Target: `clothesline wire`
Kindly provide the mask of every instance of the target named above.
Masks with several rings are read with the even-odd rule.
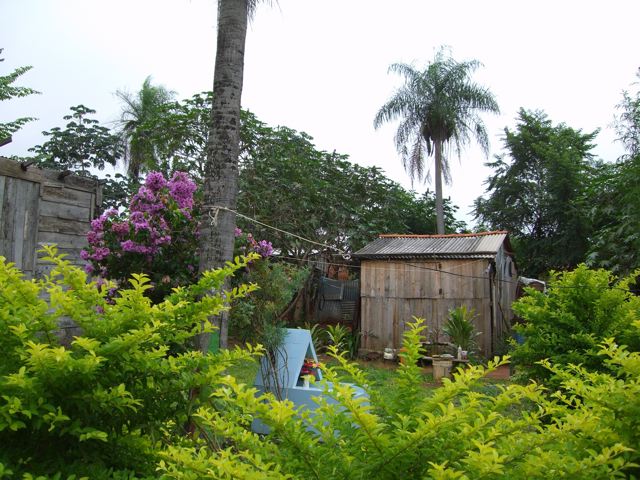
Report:
[[[486,280],[490,277],[483,276],[471,275],[462,274],[445,270],[418,265],[410,263],[407,263],[403,265],[417,269],[438,272],[458,277],[474,279]],[[290,257],[278,255],[274,255],[278,258],[285,260],[291,260],[293,262],[322,263],[327,265],[340,266],[356,269],[362,269],[362,265],[354,265],[307,259],[299,259],[295,257]],[[374,270],[383,270],[387,271],[391,270],[396,271],[404,270],[404,268],[384,267],[378,267],[368,266],[367,269]],[[495,279],[495,281],[505,283],[513,283],[512,281],[500,279]],[[468,262],[462,265],[457,265],[453,268],[460,268],[475,262]]]
[[[209,215],[213,223],[217,222],[217,218],[218,210],[225,210],[235,214],[235,215],[245,219],[251,222],[284,234],[291,236],[308,243],[323,247],[327,249],[331,249],[339,253],[345,257],[349,257],[350,254],[334,246],[312,240],[296,234],[262,222],[256,219],[240,213],[232,209],[222,206],[215,206],[210,208],[216,212],[212,215],[210,209]]]

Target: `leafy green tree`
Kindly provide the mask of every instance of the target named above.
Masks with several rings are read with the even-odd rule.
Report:
[[[621,111],[616,122],[618,138],[626,148],[626,153],[614,164],[606,164],[600,165],[591,187],[590,196],[593,200],[591,212],[591,217],[594,227],[588,259],[588,264],[609,269],[617,273],[626,274],[639,266],[640,236],[640,186],[638,182],[640,175],[640,91],[634,92],[624,91],[622,100],[618,107]]]
[[[91,176],[90,169],[94,168],[102,171],[106,165],[115,166],[122,153],[122,147],[119,137],[107,128],[99,124],[98,120],[91,117],[97,112],[83,105],[70,107],[72,114],[64,116],[63,119],[68,122],[64,130],[59,127],[41,133],[48,139],[44,144],[28,149],[37,155],[39,166],[62,171],[69,170],[84,176]]]
[[[286,127],[270,128],[248,114],[243,127],[243,150],[239,180],[238,208],[239,212],[283,231],[277,232],[266,227],[249,225],[243,218],[238,219],[238,224],[253,231],[259,238],[267,238],[280,248],[284,256],[303,259],[327,246],[338,251],[353,252],[372,240],[380,233],[435,233],[435,212],[433,195],[425,193],[420,198],[384,176],[380,169],[363,167],[349,162],[347,156],[318,150],[309,135]],[[454,218],[455,208],[447,201],[445,211],[447,215],[447,228],[453,231],[461,226]],[[292,232],[317,243],[313,244],[283,232]]]
[[[162,107],[173,99],[174,92],[167,90],[164,86],[152,84],[151,75],[145,79],[139,92],[135,95],[122,91],[117,91],[116,94],[123,104],[120,122],[120,132],[126,145],[124,158],[128,173],[136,181],[141,173],[148,172],[156,168],[158,162],[154,144],[151,140],[152,134],[142,126],[158,115]]]
[[[92,116],[97,112],[83,105],[70,107],[72,114],[62,117],[67,123],[64,129],[56,127],[42,133],[48,138],[43,144],[32,147],[28,150],[36,154],[36,161],[39,167],[62,171],[69,171],[75,174],[90,177],[101,181],[103,190],[103,198],[102,207],[106,209],[125,207],[137,183],[119,173],[107,174],[102,177],[94,173],[91,169],[103,170],[108,165],[115,166],[118,160],[122,157],[123,147],[120,136],[101,124]]]
[[[471,81],[470,76],[482,64],[475,60],[459,62],[448,56],[445,49],[441,48],[423,72],[407,64],[397,63],[390,66],[389,70],[404,77],[405,83],[377,113],[373,122],[376,128],[389,121],[400,120],[395,139],[396,146],[401,156],[403,165],[411,178],[421,180],[425,175],[425,161],[428,156],[434,155],[437,231],[438,235],[445,233],[443,205],[442,180],[450,181],[448,162],[444,149],[445,145],[450,145],[460,154],[462,148],[468,144],[472,135],[486,153],[488,149],[488,136],[480,115],[483,112],[499,113],[499,108],[493,94],[486,88]]]
[[[619,139],[623,144],[627,151],[626,158],[636,157],[640,155],[640,89],[635,92],[629,92],[628,90],[623,92],[623,98],[618,107],[621,112],[616,121],[616,129]],[[634,85],[640,85],[640,68],[636,74],[638,81]]]
[[[194,95],[190,98],[180,101],[169,102],[159,107],[158,114],[144,122],[141,127],[144,131],[149,132],[151,142],[155,147],[157,157],[156,170],[165,172],[188,171],[192,177],[202,182],[205,173],[204,169],[207,155],[206,148],[210,131],[210,121],[213,98],[213,93],[209,91]],[[244,121],[241,128],[244,130]],[[246,112],[242,111],[243,117]]]
[[[592,143],[598,131],[586,134],[562,124],[555,126],[543,112],[532,112],[521,109],[515,130],[505,129],[504,146],[507,153],[496,157],[494,162],[486,164],[494,169],[494,174],[486,181],[488,197],[476,199],[475,214],[483,226],[493,229],[508,230],[511,234],[521,273],[531,276],[544,275],[550,269],[565,269],[574,267],[585,259],[591,229],[588,217],[589,202],[587,192],[592,176]]]
[[[629,286],[635,283],[635,275],[619,280],[606,270],[591,270],[583,264],[571,272],[553,272],[545,293],[530,289],[527,295],[513,304],[513,310],[523,321],[514,327],[525,339],[524,343],[516,347],[512,355],[517,371],[525,381],[533,379],[554,387],[558,386],[561,380],[540,361],[547,359],[554,365],[580,365],[591,371],[608,371],[610,367],[599,354],[601,344],[608,338],[625,345],[632,351],[640,351],[640,332],[632,326],[640,316],[640,298],[629,291]]]
[[[0,76],[0,101],[8,100],[12,98],[17,98],[40,93],[33,89],[28,87],[16,86],[12,84],[20,77],[32,69],[31,65],[17,68],[12,72],[7,75]],[[32,117],[22,117],[7,123],[0,123],[0,146],[11,141],[11,135],[21,128],[25,124],[36,119]],[[0,47],[0,54],[2,54],[3,49]],[[1,57],[0,62],[5,61]]]

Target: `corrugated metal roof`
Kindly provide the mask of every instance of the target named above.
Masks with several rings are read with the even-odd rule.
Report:
[[[383,235],[354,254],[354,256],[362,258],[451,258],[493,258],[505,241],[508,241],[508,234],[504,231],[497,231],[472,234],[434,235]]]

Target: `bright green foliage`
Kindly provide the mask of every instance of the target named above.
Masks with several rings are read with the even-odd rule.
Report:
[[[202,387],[215,388],[224,370],[237,358],[246,358],[251,352],[224,352],[214,357],[187,350],[192,337],[204,329],[211,330],[206,318],[228,308],[229,302],[251,291],[253,287],[243,286],[229,292],[221,292],[225,278],[247,265],[247,261],[238,259],[223,269],[204,273],[201,280],[191,287],[178,289],[162,303],[153,306],[144,293],[149,287],[148,277],[133,275],[130,289],[120,291],[120,296],[111,303],[106,300],[108,284],[100,288],[94,283],[88,283],[85,273],[57,256],[55,248],[47,248],[47,259],[55,265],[48,277],[41,281],[25,281],[17,269],[0,258],[0,349],[3,358],[0,367],[0,477],[9,476],[8,469],[18,478],[27,473],[47,475],[56,473],[88,475],[92,478],[126,478],[130,475],[154,477],[159,451],[165,443],[182,442],[193,413],[202,403],[197,393]],[[71,318],[84,333],[67,345],[61,345],[56,332],[59,317]]]
[[[549,479],[553,478],[596,479],[616,478],[631,474],[638,459],[638,414],[640,406],[640,356],[609,343],[602,351],[616,373],[595,376],[583,370],[565,371],[558,368],[555,374],[564,376],[566,395],[548,395],[546,389],[536,383],[487,386],[482,379],[485,369],[473,366],[456,375],[455,381],[445,380],[442,387],[427,394],[420,384],[420,369],[415,366],[420,354],[423,326],[419,320],[409,328],[404,340],[403,363],[398,372],[397,392],[382,399],[370,388],[370,400],[353,399],[352,386],[339,382],[338,370],[343,371],[358,384],[366,386],[367,378],[363,373],[334,352],[339,367],[324,369],[326,379],[334,384],[332,390],[325,384],[325,391],[337,404],[318,396],[316,414],[295,410],[290,401],[277,401],[270,395],[255,398],[255,390],[248,390],[231,378],[226,379],[226,388],[216,391],[214,397],[228,407],[223,413],[202,407],[197,413],[198,418],[211,434],[227,438],[226,446],[210,451],[212,444],[203,439],[201,447],[177,446],[166,450],[160,470],[166,477],[180,479],[214,478],[377,479],[417,478],[432,479]],[[251,433],[249,427],[254,414],[270,425],[272,434],[264,437]],[[489,370],[499,365],[503,362],[490,362]]]
[[[238,272],[233,280],[234,284],[240,284],[249,283],[257,285],[259,288],[233,304],[230,314],[230,330],[233,336],[245,342],[261,343],[268,351],[281,345],[283,334],[282,328],[285,322],[282,316],[309,274],[308,269],[285,263],[272,261],[268,257],[254,260],[245,270]],[[241,239],[236,239],[237,247]]]
[[[513,304],[514,311],[523,321],[514,328],[524,337],[525,343],[514,348],[513,359],[518,371],[524,379],[533,379],[557,386],[560,380],[555,373],[539,362],[547,358],[555,366],[580,365],[590,371],[609,371],[609,365],[599,353],[602,342],[609,337],[635,351],[640,350],[640,334],[631,324],[640,317],[640,298],[630,293],[627,287],[634,277],[618,281],[606,270],[590,270],[583,264],[571,272],[553,272],[546,293],[528,290],[528,295]]]
[[[349,329],[345,326],[339,323],[334,325],[328,325],[326,328],[326,334],[329,346],[333,346],[337,351],[341,352],[345,350],[347,346],[348,341],[348,337],[350,333]]]
[[[562,124],[556,125],[542,112],[532,112],[520,109],[515,130],[505,129],[504,146],[507,155],[496,156],[495,161],[486,164],[495,171],[487,181],[487,198],[478,198],[475,203],[475,214],[486,228],[509,231],[521,273],[526,276],[537,277],[545,274],[551,269],[573,268],[585,259],[590,231],[587,213],[593,202],[586,201],[586,192],[589,182],[593,143],[597,131],[586,134]]]
[[[0,101],[7,100],[26,96],[39,93],[35,90],[31,88],[12,85],[18,78],[31,70],[31,66],[18,67],[7,75],[0,75]],[[36,119],[31,117],[23,117],[8,123],[0,123],[0,142],[9,139],[13,133],[20,129],[25,124]],[[0,47],[0,55],[4,49]],[[1,57],[0,62],[5,61]]]
[[[469,352],[476,346],[475,339],[481,333],[475,331],[473,320],[476,315],[474,309],[468,309],[466,305],[462,305],[449,311],[449,316],[447,321],[443,327],[443,333],[449,336],[450,341],[457,347],[461,347],[461,349]]]

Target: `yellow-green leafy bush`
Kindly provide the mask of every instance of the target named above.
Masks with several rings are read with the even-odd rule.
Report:
[[[50,276],[40,281],[26,281],[17,269],[0,257],[0,426],[0,477],[22,478],[23,474],[53,475],[57,472],[101,478],[155,476],[158,454],[164,444],[184,438],[193,412],[202,404],[197,393],[202,387],[215,388],[223,372],[234,359],[247,357],[247,352],[225,352],[214,357],[186,348],[194,335],[210,327],[207,317],[228,308],[228,303],[253,288],[244,285],[230,292],[221,292],[224,280],[248,263],[239,259],[222,269],[205,273],[200,281],[191,287],[178,289],[163,302],[155,305],[143,294],[149,287],[148,277],[134,274],[129,289],[122,289],[118,298],[108,302],[106,294],[110,284],[99,287],[94,283],[88,283],[85,273],[56,255],[55,249],[48,249],[48,259],[55,264]],[[58,321],[63,316],[72,319],[84,332],[67,346],[61,345],[57,337]]]
[[[487,384],[482,367],[471,367],[436,389],[425,390],[418,362],[424,330],[423,322],[415,321],[405,334],[402,362],[393,389],[367,387],[367,376],[334,351],[339,366],[325,369],[326,392],[336,403],[320,397],[317,412],[297,411],[289,400],[278,401],[271,395],[260,396],[230,376],[220,375],[234,359],[248,354],[223,352],[214,358],[178,348],[190,338],[206,315],[225,307],[221,295],[198,299],[207,289],[219,289],[225,276],[243,263],[209,274],[197,286],[179,291],[155,307],[143,294],[145,279],[139,276],[112,306],[94,286],[87,283],[83,273],[54,258],[57,265],[50,279],[40,283],[23,281],[18,272],[0,261],[0,345],[3,355],[0,374],[0,478],[29,478],[26,473],[97,478],[247,479],[583,479],[634,478],[638,476],[640,433],[640,355],[610,340],[603,342],[598,353],[608,370],[599,372],[545,363],[563,386],[557,393],[539,384]],[[59,315],[70,315],[86,332],[67,348],[58,345],[54,332]],[[354,399],[351,386],[338,381],[348,378],[368,389],[369,399]],[[252,434],[250,424],[257,416],[271,428],[270,436]],[[210,395],[207,401],[194,393],[205,386]],[[38,299],[42,291],[51,293],[50,303]],[[629,326],[640,331],[640,322],[636,317]],[[503,360],[490,363],[489,370],[501,364]],[[225,299],[244,293],[238,290]]]
[[[370,401],[353,399],[350,385],[336,383],[332,391],[325,391],[339,403],[331,404],[320,398],[316,415],[296,410],[290,402],[277,400],[268,395],[259,398],[231,378],[226,378],[226,387],[215,392],[216,400],[227,405],[225,413],[202,407],[196,417],[215,434],[228,440],[214,451],[204,438],[199,446],[173,446],[166,451],[159,470],[167,477],[178,479],[218,478],[373,479],[599,479],[632,476],[638,456],[638,425],[640,398],[640,356],[612,344],[603,345],[601,353],[614,371],[614,375],[590,373],[579,368],[568,371],[553,367],[556,374],[564,379],[565,395],[554,394],[538,384],[489,385],[482,380],[485,371],[480,367],[471,367],[427,396],[419,384],[420,370],[414,365],[418,357],[422,326],[418,321],[405,335],[404,361],[398,372],[397,392],[383,399],[370,389]],[[264,437],[251,433],[249,424],[256,415],[271,427],[271,434]],[[360,371],[338,355],[341,369],[362,385],[367,381]],[[325,379],[334,382],[338,380],[336,369],[328,368]],[[490,369],[502,363],[490,363]]]

